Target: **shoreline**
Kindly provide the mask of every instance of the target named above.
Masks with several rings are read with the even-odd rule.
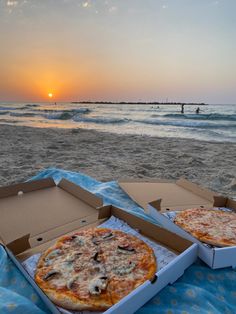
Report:
[[[17,124],[18,123],[12,124],[1,124],[0,122],[0,133],[1,131],[1,126],[5,126],[21,128],[25,128],[42,130],[61,130],[63,133],[63,130],[71,131],[73,133],[71,134],[85,131],[99,133],[106,134],[110,134],[116,136],[140,137],[145,138],[143,137],[150,138],[154,138],[162,140],[166,140],[171,139],[169,140],[184,141],[190,141],[209,144],[226,145],[235,145],[236,147],[236,142],[226,141],[227,142],[222,141],[204,140],[199,139],[195,138],[170,137],[161,136],[157,136],[150,134],[143,134],[120,133],[105,131],[100,130],[91,128],[80,128],[76,126],[74,127],[69,127],[71,126],[65,127],[52,126],[50,127],[25,125]]]
[[[55,167],[72,171],[80,171],[101,181],[117,180],[123,178],[142,179],[177,179],[182,176],[189,180],[219,193],[236,198],[236,144],[230,143],[202,141],[189,139],[155,137],[146,135],[127,135],[82,129],[40,128],[20,126],[0,125],[0,140],[1,144],[0,165],[0,186],[24,181],[46,168]]]

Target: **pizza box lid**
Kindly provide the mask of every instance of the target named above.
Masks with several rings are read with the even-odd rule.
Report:
[[[191,182],[181,177],[178,181],[168,180],[120,180],[119,183],[120,186],[135,202],[147,211],[148,204],[155,201],[155,206],[159,211],[163,212],[174,209],[178,210],[195,207],[211,207],[217,202],[222,202],[224,198],[216,193],[209,190]]]
[[[90,224],[98,220],[99,213],[98,209],[103,205],[103,201],[98,197],[67,180],[63,178],[57,186],[52,178],[45,179],[27,182],[4,187],[0,187],[0,239],[14,254],[18,254],[28,249],[48,241],[66,233],[74,229],[79,226]]]

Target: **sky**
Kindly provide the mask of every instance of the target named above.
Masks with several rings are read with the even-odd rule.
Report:
[[[175,101],[236,104],[236,0],[86,0],[0,0],[0,101],[39,102],[48,100],[51,92],[55,101],[105,100],[110,101]]]

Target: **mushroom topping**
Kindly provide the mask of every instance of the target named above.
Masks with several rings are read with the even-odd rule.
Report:
[[[96,245],[97,245],[102,242],[107,241],[115,237],[110,231],[109,233],[107,233],[101,236],[102,237],[97,237],[93,235],[92,240],[92,242]]]
[[[121,266],[117,268],[114,268],[114,272],[117,274],[122,276],[123,275],[129,274],[135,267],[137,265],[133,262],[129,262],[128,265]]]
[[[108,233],[102,236],[102,239],[105,240],[109,240],[115,237],[114,236],[111,232]]]
[[[117,251],[124,254],[132,254],[136,252],[135,249],[128,245],[124,246],[122,246],[118,245]]]
[[[98,264],[95,266],[90,268],[90,274],[94,276],[95,274],[96,276],[100,275],[104,276],[105,272],[105,269],[103,265],[99,264]]]
[[[72,278],[66,283],[68,284],[66,284],[68,289],[70,290],[74,288],[73,287],[75,283],[79,277],[80,276],[76,276]]]
[[[91,295],[97,295],[101,294],[102,290],[105,290],[107,286],[108,282],[108,278],[105,276],[101,277],[97,277],[90,281],[88,288]]]
[[[82,254],[83,253],[78,252],[74,252],[76,253],[73,253],[67,256],[68,257],[64,260],[69,263],[73,262],[79,258]]]
[[[94,256],[93,255],[93,260],[98,263],[101,263],[101,260],[98,258],[99,252],[96,252]]]
[[[52,270],[50,271],[46,274],[44,275],[43,280],[45,280],[46,281],[56,277],[58,275],[60,275],[60,272],[55,270]]]

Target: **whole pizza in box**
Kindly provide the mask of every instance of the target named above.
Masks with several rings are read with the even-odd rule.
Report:
[[[36,282],[54,303],[66,309],[75,310],[105,310],[120,300],[145,281],[153,278],[157,270],[156,259],[152,249],[146,243],[132,235],[116,230],[105,228],[96,228],[82,231],[69,236],[63,236],[41,256],[37,266],[35,277]]]

